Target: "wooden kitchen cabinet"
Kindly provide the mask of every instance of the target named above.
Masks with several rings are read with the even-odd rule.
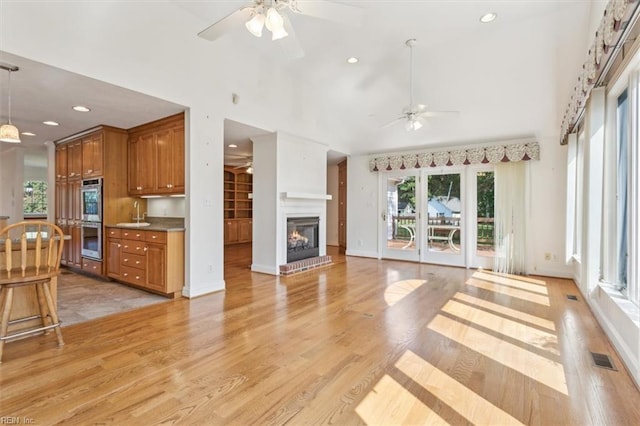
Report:
[[[82,144],[81,140],[76,140],[68,144],[67,155],[67,179],[80,179],[82,175]]]
[[[82,178],[86,178],[101,177],[103,174],[103,163],[104,159],[103,152],[103,136],[102,132],[98,132],[82,139]]]
[[[55,157],[55,167],[56,181],[62,180],[66,181],[68,173],[67,164],[67,155],[68,149],[67,145],[56,146]]]
[[[238,227],[238,222],[234,220],[227,220],[225,223],[225,229],[224,240],[225,244],[231,244],[239,242]]]
[[[102,178],[102,198],[103,202],[102,219],[103,223],[129,222],[133,214],[133,200],[127,196],[127,164],[126,159],[128,134],[126,130],[105,126],[98,126],[56,141],[55,169],[56,173],[55,200],[55,221],[71,239],[65,242],[61,264],[97,275],[104,275],[105,268],[100,259],[82,258],[81,225],[82,220],[81,201],[81,187],[83,178]],[[106,252],[106,240],[102,237],[102,247],[103,259]]]
[[[128,186],[130,195],[163,195],[184,194],[185,190],[184,117],[184,113],[176,115],[139,126],[129,130]]]
[[[150,291],[171,297],[179,297],[184,283],[184,232],[180,231],[176,232],[135,230],[107,227],[107,276],[122,282],[146,289]]]

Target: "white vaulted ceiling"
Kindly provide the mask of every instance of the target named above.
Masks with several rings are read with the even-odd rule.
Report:
[[[300,15],[291,16],[291,21],[305,54],[302,59],[292,59],[267,37],[255,38],[241,26],[213,43],[201,40],[204,51],[218,52],[218,46],[231,47],[238,53],[233,60],[249,55],[271,64],[269,71],[282,70],[283,75],[291,76],[289,89],[280,86],[283,80],[255,72],[262,85],[275,84],[273,90],[292,91],[291,108],[306,111],[305,105],[312,104],[317,127],[330,126],[335,143],[349,153],[367,153],[421,146],[469,143],[531,136],[544,140],[557,140],[564,108],[587,49],[589,19],[593,8],[602,9],[602,2],[582,1],[384,1],[339,1],[361,8],[364,16],[364,26],[356,28]],[[70,109],[75,104],[90,103],[105,113],[97,123],[75,122],[61,134],[46,128],[32,130],[40,135],[29,144],[54,139],[100,123],[126,127],[166,115],[183,108],[177,104],[115,88],[104,83],[37,64],[33,71],[26,68],[13,75],[13,121],[22,130],[28,130],[45,119],[53,119],[45,112],[56,111],[78,121],[84,118]],[[197,38],[197,33],[250,1],[177,1],[148,3],[149,14],[156,7],[174,7],[176,16],[188,18],[188,23],[167,27],[167,31],[180,31],[176,38]],[[414,50],[415,70],[414,100],[436,110],[460,110],[460,116],[433,118],[418,132],[406,132],[402,125],[381,129],[382,125],[399,116],[409,101],[408,86],[409,53],[404,43],[409,37],[419,40]],[[2,121],[6,116],[6,77],[3,73],[0,77],[2,92]],[[478,20],[485,12],[497,12],[498,18],[489,25]],[[5,52],[0,42],[0,62],[21,61]],[[301,86],[320,88],[310,99]],[[351,55],[361,60],[355,65],[345,63]],[[187,76],[176,76],[176,85]],[[140,36],[144,38],[144,27],[140,27]],[[63,117],[60,122],[72,123]]]

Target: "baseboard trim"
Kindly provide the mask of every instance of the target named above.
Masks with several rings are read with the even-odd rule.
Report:
[[[252,264],[251,267],[251,271],[254,272],[261,273],[278,276],[280,273],[278,268],[276,267],[268,266],[264,265]]]
[[[225,290],[226,286],[225,281],[223,280],[218,282],[210,283],[204,283],[196,286],[192,285],[183,287],[182,292],[183,297],[189,298],[193,298]]]

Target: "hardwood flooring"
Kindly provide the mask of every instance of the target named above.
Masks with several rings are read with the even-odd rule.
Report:
[[[411,263],[339,256],[333,249],[334,265],[281,279],[249,272],[248,246],[235,246],[227,250],[227,291],[189,300],[175,300],[63,328],[66,345],[59,349],[53,336],[39,336],[7,344],[0,370],[0,416],[31,419],[38,424],[235,424],[377,424],[386,425],[433,424],[640,425],[640,395],[581,296],[578,301],[566,300],[566,294],[579,294],[572,281],[537,277],[505,277],[486,272]],[[596,368],[588,351],[608,353],[619,371]]]

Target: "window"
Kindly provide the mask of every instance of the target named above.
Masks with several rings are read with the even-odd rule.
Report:
[[[24,187],[23,211],[25,216],[36,215],[47,215],[47,183],[43,181],[34,181],[30,180],[25,182]]]

